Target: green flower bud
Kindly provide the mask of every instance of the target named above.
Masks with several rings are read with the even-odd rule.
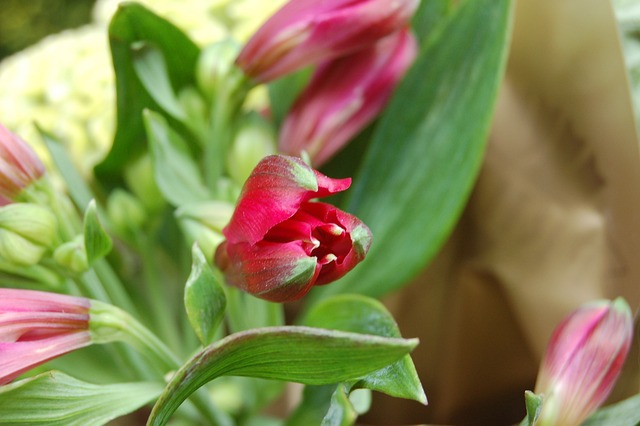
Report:
[[[189,244],[197,242],[205,255],[208,259],[212,259],[217,247],[224,239],[222,230],[230,220],[234,210],[234,206],[229,203],[221,201],[207,201],[209,202],[195,203],[182,206],[175,211],[175,215],[181,228],[187,239]]]
[[[120,236],[126,237],[131,235],[144,224],[147,218],[147,214],[140,200],[132,194],[122,189],[116,189],[110,195],[107,202],[107,215],[113,231]]]
[[[243,74],[235,65],[235,60],[240,50],[240,45],[235,41],[231,39],[225,39],[212,44],[202,49],[196,68],[196,80],[199,88],[210,99],[214,98],[221,87],[228,88],[232,82],[237,81],[242,78]]]
[[[89,269],[86,251],[84,245],[84,237],[82,234],[77,236],[73,240],[59,246],[54,252],[53,257],[55,261],[73,273],[82,273]]]
[[[38,263],[44,254],[52,245],[56,236],[56,220],[54,216],[47,208],[35,204],[21,203],[13,203],[0,208],[0,257],[9,263],[24,266],[34,265]]]
[[[13,203],[0,208],[0,228],[14,233],[24,238],[37,245],[47,248],[52,246],[56,237],[57,225],[56,218],[50,210],[43,206],[26,203]]]
[[[242,186],[260,160],[267,156],[275,153],[276,149],[275,133],[270,123],[259,115],[254,113],[246,116],[240,125],[227,157],[227,166],[229,174],[238,185]]]
[[[147,153],[131,163],[125,168],[124,173],[125,180],[128,186],[143,204],[147,211],[152,212],[158,212],[165,204],[164,198],[155,181],[154,176],[151,158]]]
[[[32,242],[25,238],[13,232],[4,229],[0,229],[0,258],[4,259],[8,262],[18,265],[28,266],[37,264],[40,260],[47,249],[42,246]]]

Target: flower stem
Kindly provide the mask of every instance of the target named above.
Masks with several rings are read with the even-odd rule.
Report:
[[[179,360],[173,353],[157,336],[126,312],[112,305],[96,301],[92,301],[90,312],[90,329],[95,343],[106,343],[116,341],[123,341],[129,344],[151,361],[156,368],[164,374],[177,370],[181,364]],[[233,423],[228,415],[215,407],[205,391],[202,390],[193,394],[191,401],[205,419],[210,426],[229,426]]]

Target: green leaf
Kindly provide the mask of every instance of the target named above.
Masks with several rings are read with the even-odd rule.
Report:
[[[109,26],[109,38],[116,79],[117,107],[117,130],[111,150],[106,158],[95,169],[97,176],[107,182],[119,181],[123,167],[127,162],[144,152],[146,144],[142,113],[145,108],[157,109],[157,105],[139,80],[133,65],[133,47],[136,43],[144,42],[152,45],[161,51],[166,61],[166,67],[172,87],[177,91],[186,86],[194,84],[194,71],[199,53],[199,48],[179,29],[168,21],[156,15],[141,5],[133,2],[121,3]]]
[[[636,395],[615,404],[610,405],[599,410],[582,423],[582,426],[637,426],[640,422],[640,394],[636,394]]]
[[[224,291],[209,265],[204,255],[198,245],[194,244],[192,250],[192,266],[191,273],[187,280],[184,299],[185,306],[188,318],[201,343],[205,346],[213,341],[217,329],[224,317],[226,303],[226,299]]]
[[[454,12],[457,1],[453,0],[430,0],[428,1],[422,1],[412,20],[412,27],[416,35],[422,44],[426,43],[430,34]]]
[[[149,139],[155,179],[159,189],[165,198],[176,207],[188,203],[209,200],[211,196],[203,183],[198,166],[192,158],[186,143],[178,133],[174,131],[160,114],[152,111],[146,110],[144,114],[147,133]]]
[[[84,242],[88,264],[91,265],[97,260],[107,255],[112,250],[112,240],[106,232],[99,221],[95,200],[91,200],[85,212],[84,219]]]
[[[180,368],[167,386],[152,411],[147,425],[165,425],[171,415],[190,394],[208,382],[223,375],[245,376],[296,382],[315,385],[343,382],[355,379],[391,363],[410,352],[417,344],[417,339],[399,339],[303,327],[291,326],[255,329],[231,335],[205,348]]]
[[[162,387],[159,383],[131,383],[100,385],[91,384],[75,379],[58,371],[52,371],[0,387],[0,423],[6,425],[26,424],[24,425],[71,426],[102,425],[120,416],[130,413],[152,401],[160,394]]]
[[[268,327],[284,325],[284,318],[283,305],[257,298],[234,287],[225,286],[228,304],[227,310],[229,327],[233,333],[248,330],[253,328]],[[251,311],[251,315],[246,314]]]
[[[162,109],[173,117],[181,120],[185,119],[185,113],[172,88],[165,62],[161,51],[153,46],[143,42],[132,46],[133,51],[133,64],[137,76],[144,87],[153,99]]]
[[[506,0],[473,0],[462,3],[449,20],[422,48],[415,63],[399,86],[379,122],[351,190],[344,204],[345,209],[361,218],[373,230],[374,242],[364,262],[338,282],[320,289],[315,297],[345,292],[355,292],[379,297],[407,283],[437,252],[453,228],[465,204],[480,166],[505,63],[513,2]]]
[[[350,426],[354,424],[358,415],[349,398],[350,386],[344,383],[337,386],[331,398],[329,408],[326,414],[322,419],[321,426]]]
[[[300,92],[304,89],[310,78],[312,69],[308,68],[304,69],[276,80],[268,85],[268,90],[273,117],[276,124],[280,125]]]
[[[325,300],[314,306],[308,313],[304,321],[305,325],[323,328],[388,337],[402,337],[395,321],[384,305],[376,300],[365,296],[357,295],[339,295]],[[411,399],[426,405],[427,400],[419,379],[414,365],[409,355],[407,355],[398,361],[370,374],[359,380],[356,387],[361,387],[382,392],[391,396]]]
[[[39,126],[36,126],[53,160],[60,175],[64,181],[69,194],[77,207],[81,208],[89,203],[93,197],[92,192],[70,158],[67,150],[62,143],[57,140],[49,133],[44,130]]]
[[[304,426],[316,424],[320,424],[329,409],[332,396],[337,388],[335,384],[318,386],[305,386],[302,396],[302,400],[293,413],[287,418],[286,426]]]
[[[542,408],[543,402],[543,396],[539,395],[527,390],[525,393],[525,402],[527,415],[520,424],[522,426],[534,426]]]

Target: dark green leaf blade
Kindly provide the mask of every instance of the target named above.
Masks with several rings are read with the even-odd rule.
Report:
[[[376,300],[365,296],[357,295],[338,295],[320,302],[309,311],[304,322],[308,326],[375,335],[386,337],[402,337],[395,321],[384,305]],[[371,373],[359,380],[356,386],[382,392],[392,396],[415,400],[423,404],[427,404],[427,399],[410,356],[407,355],[401,359],[377,371]]]
[[[192,270],[185,287],[184,303],[190,323],[200,341],[204,345],[210,344],[213,340],[217,329],[224,317],[226,305],[226,299],[224,291],[209,265],[199,246],[195,243],[192,249]]]
[[[406,77],[399,86],[376,128],[370,145],[344,205],[346,210],[357,215],[372,229],[374,241],[366,261],[338,282],[316,291],[316,298],[347,291],[379,296],[402,286],[420,270],[435,254],[451,231],[467,199],[480,166],[500,82],[503,74],[511,19],[511,0],[476,0],[463,2],[438,33],[431,35]]]
[[[146,145],[142,114],[145,108],[157,109],[157,105],[153,100],[137,77],[133,64],[133,54],[132,45],[138,42],[147,42],[161,51],[166,63],[172,87],[177,90],[194,83],[194,71],[200,49],[179,29],[168,21],[160,17],[141,5],[133,2],[127,2],[120,5],[109,25],[109,38],[116,79],[117,107],[117,127],[113,145],[108,155],[95,169],[96,174],[104,181],[113,181],[119,179],[122,167],[130,160],[144,152]]]
[[[91,200],[85,212],[84,219],[84,242],[88,264],[91,265],[97,260],[107,255],[112,250],[112,241],[110,237],[103,228],[99,220],[95,200]]]
[[[393,362],[410,352],[417,344],[417,340],[391,338],[303,327],[292,326],[262,328],[234,334],[207,347],[196,355],[178,370],[155,405],[147,425],[165,425],[171,415],[188,396],[204,384],[223,375],[246,376],[296,382],[315,385],[350,381]]]
[[[428,1],[422,1],[412,20],[412,27],[421,44],[422,45],[426,43],[430,34],[437,29],[438,26],[446,20],[446,18],[452,14],[458,2],[454,0],[430,0]]]
[[[60,372],[52,371],[0,387],[0,423],[57,426],[70,426],[103,425],[115,418],[130,413],[152,401],[161,393],[163,387],[158,383],[132,383],[97,385],[84,382],[73,378]]]

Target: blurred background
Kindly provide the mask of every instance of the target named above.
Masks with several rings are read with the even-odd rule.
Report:
[[[91,18],[91,13],[95,0],[32,0],[28,1],[20,0],[2,0],[0,16],[0,60],[35,43],[48,35],[70,28],[75,28],[89,22]]]

